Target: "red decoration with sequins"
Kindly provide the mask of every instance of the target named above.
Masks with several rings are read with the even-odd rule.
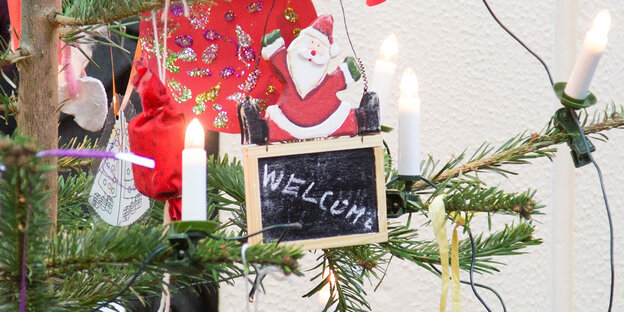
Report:
[[[179,106],[187,119],[198,117],[209,130],[231,133],[238,133],[240,129],[237,113],[237,107],[245,98],[248,93],[261,108],[276,102],[284,87],[280,80],[275,76],[267,62],[261,60],[256,70],[256,64],[261,56],[261,40],[266,22],[266,30],[280,29],[287,44],[293,40],[301,28],[306,26],[318,16],[311,0],[298,0],[288,4],[286,0],[277,0],[267,24],[267,17],[272,1],[240,0],[229,2],[219,0],[217,6],[199,3],[190,5],[188,18],[184,16],[184,8],[177,4],[171,5],[167,17],[167,55],[162,55],[164,23],[158,13],[157,18],[157,25],[160,42],[158,43],[166,73],[165,84],[172,98]],[[152,72],[158,73],[155,38],[150,14],[145,14],[141,23],[140,40],[143,50],[143,56],[147,57]]]

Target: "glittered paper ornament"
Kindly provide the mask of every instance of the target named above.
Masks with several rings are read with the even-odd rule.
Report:
[[[290,3],[286,0],[275,0],[273,11],[267,22],[271,2],[252,0],[219,1],[217,5],[210,5],[206,2],[191,4],[189,17],[185,17],[183,5],[172,3],[167,13],[168,22],[166,53],[161,59],[165,67],[167,92],[188,118],[197,117],[209,130],[233,133],[240,131],[237,115],[237,108],[248,95],[264,107],[276,102],[284,86],[272,71],[269,64],[261,59],[260,51],[265,22],[268,30],[279,28],[284,31],[284,40],[288,43],[294,39],[295,30],[306,26],[317,17],[314,7],[311,0],[297,0]],[[140,29],[140,43],[143,48],[143,56],[147,58],[151,70],[158,73],[156,53],[163,53],[162,34],[165,30],[160,11],[157,15],[156,25],[162,41],[158,44],[160,51],[156,51],[150,13],[144,14]],[[213,100],[201,96],[218,85],[220,86],[218,98]],[[266,94],[267,86],[273,86],[276,91]],[[288,10],[288,15],[276,13]]]

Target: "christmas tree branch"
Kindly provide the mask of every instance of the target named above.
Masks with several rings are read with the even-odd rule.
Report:
[[[161,9],[164,7],[164,0],[124,0],[120,1],[106,0],[85,0],[79,1],[65,0],[63,3],[63,14],[56,15],[54,19],[57,24],[67,26],[83,26],[99,24],[107,24],[139,15],[144,12]]]
[[[12,49],[8,49],[0,55],[0,67],[2,67],[8,65],[14,64],[27,59],[32,56],[27,52],[25,50],[21,50],[13,51]]]
[[[526,222],[521,222],[517,225],[506,226],[504,230],[493,233],[484,238],[481,234],[475,238],[476,252],[476,256],[475,272],[485,273],[498,271],[496,265],[501,263],[493,260],[493,256],[505,256],[523,254],[520,250],[530,246],[541,244],[541,239],[533,238],[534,227]],[[437,242],[429,241],[421,241],[417,240],[418,235],[416,230],[402,226],[392,226],[390,229],[388,242],[379,244],[379,246],[398,258],[408,260],[430,271],[428,264],[439,264],[440,260]],[[472,255],[470,241],[466,239],[459,242],[459,262],[461,270],[469,270]]]
[[[162,9],[165,5],[165,0],[69,0],[64,0],[63,5],[63,13],[55,16],[54,20],[57,24],[67,26],[81,26],[101,24],[108,24],[128,18],[137,16],[145,12]],[[189,0],[188,4],[197,3],[208,5],[217,5],[217,2],[208,0]],[[182,2],[176,1],[171,1],[172,4],[179,4]],[[221,1],[231,2],[231,0],[223,0]]]
[[[531,159],[545,157],[552,158],[556,149],[549,147],[565,142],[571,134],[567,134],[556,128],[552,120],[541,135],[536,133],[529,135],[522,134],[511,139],[496,150],[488,144],[482,145],[465,165],[456,166],[464,159],[464,153],[448,162],[441,170],[429,178],[437,184],[470,172],[493,171],[504,174],[514,173],[499,167],[503,165],[518,164],[526,164]],[[617,108],[612,104],[604,113],[604,118],[598,113],[588,125],[587,118],[584,119],[583,128],[586,135],[596,134],[609,130],[624,127],[624,119],[622,115],[622,107]],[[420,181],[414,184],[414,190],[422,190],[429,187],[425,182]],[[425,172],[431,162],[431,160],[425,166],[423,170]]]

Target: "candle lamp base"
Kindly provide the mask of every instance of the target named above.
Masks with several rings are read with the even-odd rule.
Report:
[[[580,134],[581,130],[578,123],[574,121],[574,116],[575,112],[571,109],[567,108],[562,108],[557,110],[554,116],[557,126],[565,132],[569,134],[567,142],[571,150],[571,154],[575,167],[578,168],[591,163],[591,159],[590,154],[596,150],[595,146],[589,140],[586,136]]]
[[[571,154],[575,167],[578,168],[591,163],[591,159],[590,154],[596,150],[595,146],[589,140],[586,136],[580,135],[581,129],[573,114],[577,114],[574,110],[587,108],[592,106],[597,103],[597,98],[593,93],[589,92],[588,96],[584,99],[575,99],[565,94],[566,82],[558,82],[553,87],[555,93],[564,107],[556,111],[554,117],[557,126],[565,132],[572,135],[568,136],[568,144],[571,149]]]
[[[218,223],[214,221],[175,221],[171,223],[173,230],[169,235],[168,239],[173,251],[172,256],[164,262],[167,264],[177,266],[191,266],[193,256],[196,252],[197,245],[200,240],[205,238],[218,227]]]
[[[564,91],[567,84],[566,82],[557,82],[553,87],[554,90],[562,105],[568,108],[576,110],[577,109],[582,109],[590,107],[597,103],[597,98],[591,91],[585,99],[575,99],[566,95]]]
[[[415,205],[421,206],[422,202],[419,195],[415,194],[412,190],[413,183],[421,180],[421,176],[407,176],[399,175],[397,179],[399,181],[404,181],[405,185],[403,189],[388,189],[386,192],[387,214],[387,218],[396,218],[408,213],[416,212],[417,210]]]

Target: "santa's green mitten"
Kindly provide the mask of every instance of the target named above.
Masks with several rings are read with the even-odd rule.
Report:
[[[361,77],[361,71],[359,66],[355,58],[351,56],[349,56],[345,58],[344,63],[346,63],[348,67],[350,74],[354,81],[358,81]]]
[[[267,34],[263,36],[261,44],[263,48],[269,45],[274,43],[277,40],[282,37],[281,32],[279,29],[276,29]]]

